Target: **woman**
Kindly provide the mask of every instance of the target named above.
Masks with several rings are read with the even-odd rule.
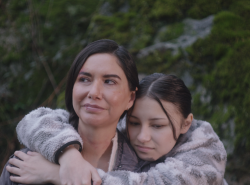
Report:
[[[70,113],[69,121],[78,132],[85,144],[81,153],[91,165],[92,173],[97,174],[94,167],[102,169],[106,171],[110,168],[109,161],[113,149],[112,140],[116,135],[116,127],[119,120],[124,116],[126,112],[133,104],[135,97],[135,91],[139,84],[137,70],[135,64],[127,50],[122,47],[117,45],[114,41],[108,40],[100,40],[90,44],[81,51],[74,61],[69,71],[65,98],[66,100],[66,105]],[[40,112],[40,117],[46,112]],[[0,177],[7,181],[9,180],[4,177]],[[99,176],[97,181],[100,181]]]
[[[139,164],[139,166],[128,165],[135,168],[130,171],[148,171],[150,167],[154,166],[158,163],[165,161],[165,165],[160,164],[150,170],[148,173],[136,174],[129,172],[109,172],[108,174],[100,173],[104,180],[103,184],[112,184],[112,182],[119,182],[122,184],[129,184],[128,180],[132,183],[138,184],[143,183],[157,183],[161,184],[165,182],[176,184],[174,183],[201,184],[207,182],[208,184],[222,182],[225,165],[225,153],[223,146],[209,124],[204,122],[194,121],[189,131],[192,120],[191,107],[191,96],[188,90],[181,80],[169,75],[158,74],[154,74],[147,77],[141,82],[137,96],[138,97],[128,123],[128,128],[130,140],[140,158],[147,160],[154,160],[150,162],[139,160],[137,162],[133,155],[128,155],[132,152],[127,152],[127,161],[133,159],[133,162]],[[185,159],[189,157],[195,158],[202,154],[202,150],[206,150],[207,153],[203,159],[200,159],[199,167]],[[215,172],[212,163],[214,163],[213,159],[210,154],[212,153],[218,157],[224,157],[219,163],[217,160],[217,172]],[[199,136],[200,141],[191,141],[195,135],[203,133],[201,129],[206,129],[205,137]],[[155,135],[151,132],[150,137],[144,135],[153,127],[162,128],[157,131]],[[158,148],[154,145],[154,152],[151,151],[152,144],[160,144],[152,141],[163,141]],[[155,138],[151,141],[150,148],[147,144],[147,138]],[[165,174],[162,176],[157,175],[155,179],[150,173],[161,174]],[[165,121],[161,120],[156,121],[157,116],[161,116]],[[166,160],[164,155],[168,153],[167,157],[175,157]],[[123,160],[123,165],[126,170],[126,160]],[[176,142],[177,138],[179,138],[175,148],[171,150]],[[192,143],[197,146],[186,147]],[[169,120],[168,126],[166,125],[166,120]],[[166,139],[172,142],[165,143]],[[180,139],[179,134],[184,134]],[[154,121],[149,122],[148,120],[152,120],[152,116]],[[215,147],[213,149],[209,148],[211,146]],[[145,147],[141,147],[142,143]],[[126,156],[121,155],[121,158]],[[216,148],[218,151],[214,151]],[[138,143],[140,144],[138,148]]]

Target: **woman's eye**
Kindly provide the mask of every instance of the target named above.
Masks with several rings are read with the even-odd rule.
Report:
[[[106,85],[107,84],[112,84],[110,85],[115,84],[115,81],[109,79],[105,80]]]
[[[90,80],[88,78],[82,77],[79,79],[81,82],[89,82]]]

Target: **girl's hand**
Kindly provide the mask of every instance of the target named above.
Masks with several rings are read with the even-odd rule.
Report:
[[[91,180],[93,181],[93,185],[100,185],[102,182],[100,177],[96,169],[89,163],[85,160],[84,159],[79,151],[72,146],[73,147],[70,146],[64,151],[63,155],[59,158],[60,168],[60,172],[59,172],[62,185],[67,185],[71,184],[78,185],[91,185]]]
[[[26,155],[25,153],[20,151],[17,151],[13,154],[20,159],[14,158],[9,159],[9,163],[15,166],[17,167],[15,167],[7,166],[6,168],[9,172],[19,176],[10,176],[10,180],[14,182],[25,184],[45,184],[47,183],[60,184],[59,171],[59,165],[54,164],[45,159],[41,154],[35,152],[31,152],[29,151]]]

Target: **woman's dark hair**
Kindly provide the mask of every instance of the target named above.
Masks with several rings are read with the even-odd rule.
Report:
[[[136,89],[139,85],[138,74],[137,69],[135,63],[132,59],[131,55],[129,53],[124,47],[120,46],[114,41],[106,39],[102,39],[91,43],[84,48],[76,57],[68,73],[68,77],[67,82],[65,94],[65,100],[66,106],[70,114],[69,122],[77,131],[79,118],[77,115],[74,110],[72,100],[72,92],[74,84],[81,69],[84,64],[88,58],[92,55],[99,53],[108,53],[113,55],[116,56],[119,61],[119,64],[123,70],[127,78],[130,91],[135,91]],[[126,113],[126,111],[121,115],[120,119],[123,118]]]
[[[138,91],[136,93],[136,99],[142,98],[146,96],[155,100],[159,103],[162,109],[168,118],[172,127],[174,138],[176,140],[177,140],[175,127],[171,119],[171,115],[168,114],[168,113],[163,106],[160,100],[166,101],[174,104],[185,119],[186,119],[191,112],[191,102],[192,98],[190,92],[182,80],[173,75],[169,75],[158,73],[154,73],[142,79],[140,82]],[[129,112],[128,118],[132,112],[133,106]]]

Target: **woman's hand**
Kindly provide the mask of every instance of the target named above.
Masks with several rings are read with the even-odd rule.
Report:
[[[91,185],[91,180],[93,181],[93,185],[100,185],[102,182],[100,177],[96,169],[82,157],[81,153],[75,148],[75,147],[71,146],[64,151],[63,155],[59,158],[60,168],[60,172],[59,172],[62,185],[74,184],[75,185]]]
[[[13,154],[20,159],[15,158],[9,159],[9,163],[15,166],[17,167],[15,167],[7,166],[6,168],[9,172],[19,176],[10,176],[10,180],[14,182],[26,184],[45,184],[47,183],[60,184],[59,171],[59,165],[54,164],[45,159],[41,154],[35,152],[31,152],[29,151],[26,155],[25,153],[20,151],[17,151]]]

